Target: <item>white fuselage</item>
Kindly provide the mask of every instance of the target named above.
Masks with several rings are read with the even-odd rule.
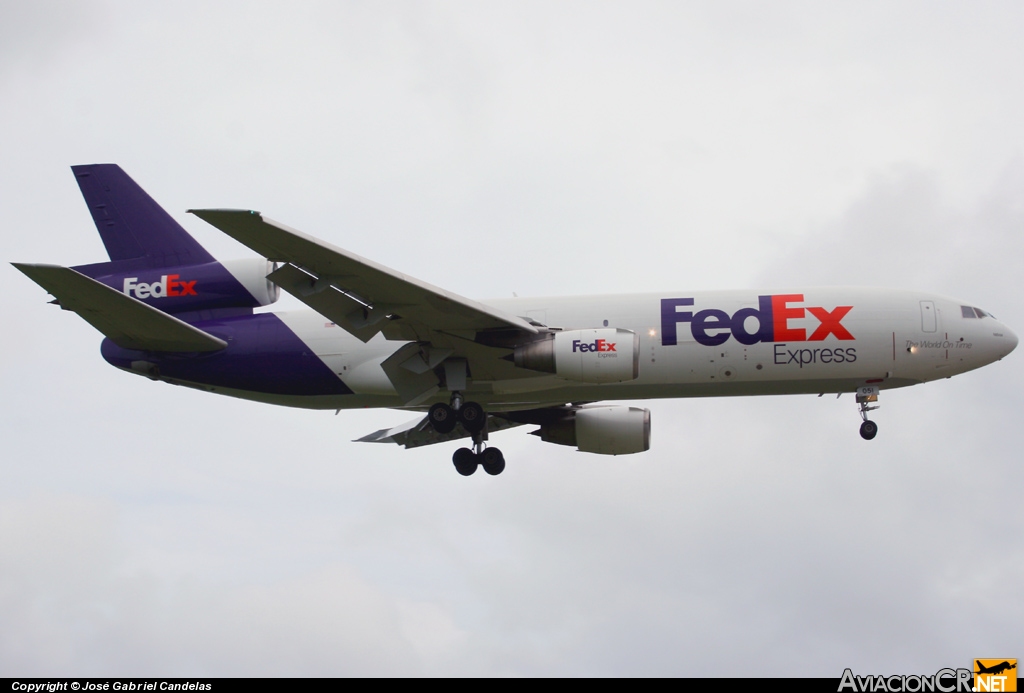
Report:
[[[948,377],[1000,360],[1017,346],[1016,335],[993,317],[965,317],[966,303],[920,292],[871,288],[818,288],[801,290],[686,292],[659,294],[504,299],[487,301],[489,305],[553,329],[620,328],[639,334],[638,378],[604,385],[577,382],[555,375],[515,369],[514,377],[490,377],[472,372],[465,396],[497,410],[527,409],[556,403],[677,397],[848,392],[868,383],[891,389]],[[284,405],[323,408],[404,407],[379,364],[404,344],[377,336],[365,344],[312,311],[278,312],[280,319],[354,391],[353,395],[300,398],[237,392],[225,393]],[[434,398],[416,404],[418,409],[450,397],[443,388]],[[774,315],[758,314],[758,309],[775,301]],[[675,340],[666,338],[674,321]]]

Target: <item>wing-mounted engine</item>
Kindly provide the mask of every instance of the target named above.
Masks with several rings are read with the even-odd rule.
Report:
[[[630,454],[647,451],[650,447],[650,410],[633,407],[609,406],[591,406],[568,411],[563,417],[541,424],[541,428],[533,433],[546,442],[577,447],[582,452],[611,455]]]
[[[541,339],[516,347],[514,351],[514,362],[517,367],[554,374],[567,379],[590,383],[609,383],[633,380],[638,377],[639,363],[639,336],[632,331],[615,328],[598,328],[561,331],[547,334]]]

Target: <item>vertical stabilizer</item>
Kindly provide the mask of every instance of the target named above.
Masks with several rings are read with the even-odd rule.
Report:
[[[133,180],[116,164],[73,165],[72,170],[110,258],[112,262],[130,261],[130,265],[140,268],[156,268],[211,263],[215,259],[197,242]]]

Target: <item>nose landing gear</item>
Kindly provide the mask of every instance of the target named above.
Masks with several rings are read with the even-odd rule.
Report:
[[[862,423],[859,431],[862,438],[866,440],[871,440],[876,437],[878,430],[878,425],[867,418],[867,412],[878,409],[879,405],[870,406],[874,403],[878,401],[879,386],[865,386],[858,388],[856,395],[856,400],[858,404],[860,417],[862,418]]]

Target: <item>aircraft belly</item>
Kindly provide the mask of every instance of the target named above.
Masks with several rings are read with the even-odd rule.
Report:
[[[522,408],[524,404],[532,402],[556,402],[560,403],[627,400],[727,396],[749,396],[795,394],[812,394],[852,392],[865,383],[863,378],[807,378],[798,380],[779,380],[642,384],[631,383],[606,386],[569,385],[561,388],[527,393],[496,395],[481,395],[475,398],[483,405],[490,405],[492,409],[504,405],[518,405],[511,408]],[[895,377],[886,380],[884,387],[888,389],[903,387],[920,383],[917,379]]]
[[[314,410],[360,409],[368,408],[398,408],[402,404],[395,398],[348,394],[319,394],[315,395],[274,393],[220,386],[168,377],[161,377],[160,380],[172,384],[199,390],[213,394],[217,394],[272,405]]]

